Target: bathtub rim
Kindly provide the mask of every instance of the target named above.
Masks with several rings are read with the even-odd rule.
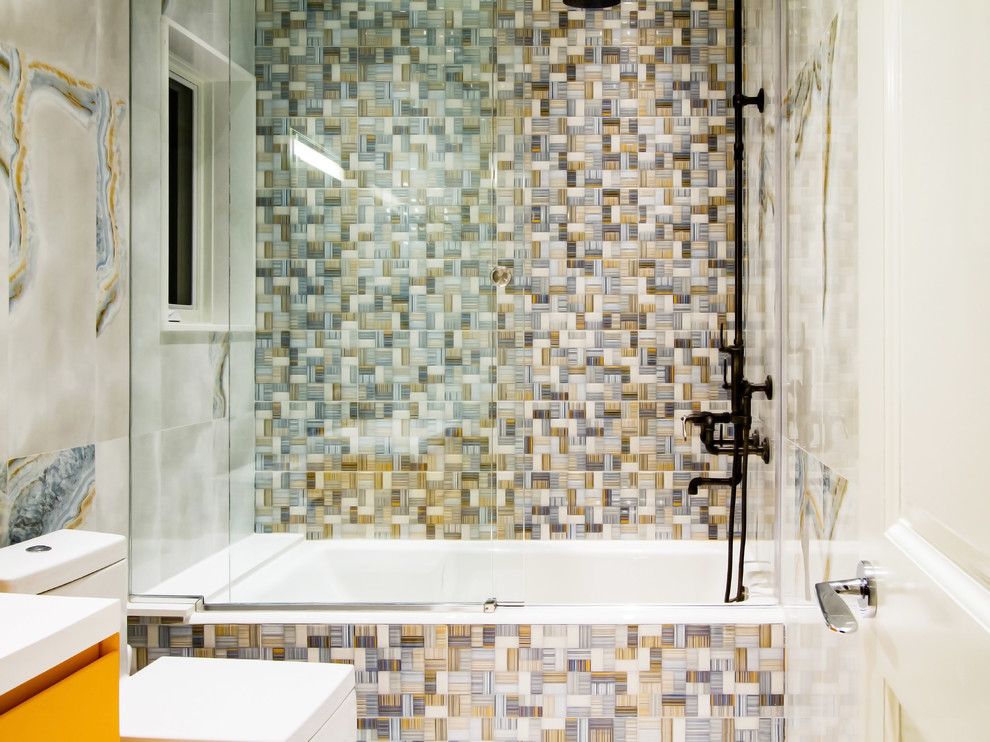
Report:
[[[140,604],[159,603],[164,615],[186,616],[190,611],[174,607],[190,600],[205,602],[197,609],[209,612],[312,611],[375,613],[407,610],[416,614],[443,612],[461,613],[481,610],[483,599],[502,595],[501,605],[560,606],[600,605],[604,607],[671,606],[722,606],[720,583],[716,593],[702,597],[694,594],[687,602],[656,602],[653,596],[642,595],[640,602],[583,603],[579,598],[572,603],[563,601],[542,603],[543,592],[539,587],[541,573],[530,565],[530,560],[589,558],[620,555],[637,558],[702,557],[722,563],[725,542],[709,540],[595,540],[589,554],[589,542],[584,540],[528,540],[465,542],[346,539],[307,541],[297,534],[253,534],[223,549],[149,590],[132,593],[129,611],[134,615],[150,615]],[[400,558],[405,552],[421,555],[424,551],[449,558],[462,550],[493,562],[491,594],[476,596],[475,602],[459,602],[441,598],[434,602],[402,600],[395,604],[383,600],[307,601],[230,601],[230,590],[280,559],[311,550],[315,552],[348,552],[356,547],[390,551]],[[747,605],[777,604],[776,594],[757,591]]]
[[[374,625],[419,624],[482,625],[486,624],[541,625],[698,625],[713,624],[758,625],[784,623],[785,611],[779,603],[681,605],[677,604],[651,605],[503,605],[492,612],[485,612],[482,606],[475,604],[382,605],[374,608],[309,604],[282,606],[259,604],[225,604],[206,607],[199,596],[173,597],[131,596],[128,606],[128,616],[159,617],[194,625],[275,624],[306,625],[361,624]]]

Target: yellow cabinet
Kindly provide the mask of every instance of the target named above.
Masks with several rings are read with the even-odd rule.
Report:
[[[119,710],[118,695],[119,673],[119,651],[111,651],[21,703],[0,716],[0,739],[22,742],[51,742],[56,739],[76,742],[109,742],[119,740]]]
[[[21,742],[107,742],[119,739],[119,600],[0,594],[0,739]]]

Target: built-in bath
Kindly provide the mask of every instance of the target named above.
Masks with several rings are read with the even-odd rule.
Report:
[[[296,535],[253,535],[195,565],[146,592],[150,596],[202,596],[205,611],[278,606],[286,610],[301,606],[310,609],[414,609],[481,611],[485,606],[559,608],[600,606],[598,616],[606,616],[607,605],[625,613],[630,605],[651,609],[688,606],[692,615],[721,607],[726,544],[715,541],[510,541],[306,540]],[[759,562],[749,564],[750,605],[774,603],[769,573],[759,572]],[[730,610],[720,621],[737,615]]]
[[[230,144],[232,225],[246,232],[229,240],[229,331],[194,337],[194,327],[162,326],[151,302],[132,315],[135,327],[152,329],[133,359],[131,643],[141,664],[169,654],[349,663],[357,669],[358,740],[782,740],[784,622],[778,607],[777,470],[753,459],[750,487],[732,509],[731,457],[684,433],[684,417],[717,411],[747,440],[723,383],[762,379],[775,368],[774,318],[760,287],[774,277],[775,263],[752,251],[746,267],[748,368],[737,349],[729,378],[720,371],[720,336],[741,335],[743,269],[733,263],[733,224],[742,208],[729,105],[739,79],[731,49],[742,24],[725,1],[702,8],[681,0],[579,15],[557,2],[539,7],[479,4],[375,6],[373,20],[313,2],[295,9],[278,3],[246,13],[244,46],[230,45],[233,72],[246,71],[243,114],[251,129]],[[728,540],[745,532],[751,541],[730,572],[743,563],[746,602],[725,606]],[[152,294],[158,251],[135,260],[135,294]],[[751,412],[762,439],[775,437],[776,408],[760,395]],[[156,152],[157,118],[133,135]],[[157,17],[133,26],[148,37],[154,43]],[[176,395],[159,378],[184,380]],[[137,192],[158,194],[153,179]]]
[[[192,598],[162,601],[148,595],[130,605],[129,640],[139,667],[166,655],[352,664],[355,668],[358,721],[356,740],[567,740],[571,739],[734,740],[779,742],[784,739],[784,617],[777,603],[757,597],[758,574],[748,578],[754,594],[746,604],[716,604],[724,585],[724,542],[568,542],[470,543],[374,541],[306,541],[301,538],[254,536],[214,560],[173,578],[160,588],[173,594],[198,590],[211,596],[205,606]],[[261,548],[275,550],[260,561],[247,559]],[[495,596],[503,603],[486,613],[484,601]],[[241,571],[229,584],[225,575],[233,564]]]

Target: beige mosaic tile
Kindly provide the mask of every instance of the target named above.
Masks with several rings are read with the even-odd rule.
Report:
[[[266,0],[258,10],[258,269],[256,530],[304,532],[309,538],[723,538],[727,529],[722,492],[685,493],[690,477],[727,466],[674,433],[677,411],[726,407],[717,352],[719,327],[731,329],[734,178],[731,168],[732,6],[727,0],[625,3],[616,11],[584,14],[544,0],[518,7],[507,1],[308,3]],[[294,140],[315,148],[334,164],[326,174],[289,154]],[[488,276],[495,262],[512,268],[514,280],[501,290]]]
[[[356,740],[497,740],[531,742],[586,740],[663,740],[669,742],[780,742],[784,737],[784,632],[781,624],[749,625],[666,624],[662,625],[514,625],[365,625],[188,625],[155,618],[131,619],[128,634],[141,665],[160,656],[173,655],[348,663],[355,665],[358,714]]]

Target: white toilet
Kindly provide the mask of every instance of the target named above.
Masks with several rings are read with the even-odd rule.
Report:
[[[129,678],[123,668],[120,690],[120,739],[129,742],[289,742],[354,740],[356,733],[356,700],[353,668],[344,664],[296,663],[255,660],[163,657]],[[126,540],[121,536],[83,531],[63,530],[0,549],[0,592],[118,598],[126,605]],[[122,629],[126,632],[126,618],[122,609]]]

